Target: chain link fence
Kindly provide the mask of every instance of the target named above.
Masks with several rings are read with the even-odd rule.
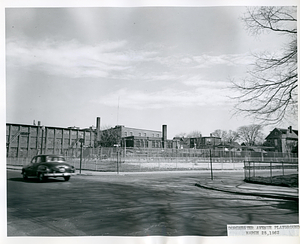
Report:
[[[298,159],[295,158],[294,160],[286,161],[281,160],[273,161],[244,161],[244,177],[246,182],[262,183],[279,185],[288,186],[298,186]]]
[[[243,170],[245,166],[244,161],[254,162],[259,161],[263,162],[276,161],[299,162],[295,155],[270,152],[267,153],[263,152],[259,153],[255,152],[244,152],[206,149],[172,149],[150,148],[129,148],[113,147],[107,148],[103,147],[99,148],[84,147],[80,148],[65,149],[59,154],[64,156],[68,162],[79,170],[81,164],[81,169],[88,170],[110,172],[127,172],[175,170],[210,170],[212,164],[213,170]],[[14,165],[23,166],[29,163],[32,157],[40,153],[36,150],[31,150],[26,156],[17,158],[11,157],[7,157],[7,165]],[[55,154],[55,151],[48,151],[44,154]]]

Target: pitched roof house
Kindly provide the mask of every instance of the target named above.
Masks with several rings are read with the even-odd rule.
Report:
[[[291,125],[290,127],[289,125],[288,129],[274,128],[266,138],[265,137],[266,141],[264,145],[269,147],[273,147],[273,149],[269,149],[269,150],[277,152],[290,153],[297,152],[298,144],[298,130],[293,130]]]

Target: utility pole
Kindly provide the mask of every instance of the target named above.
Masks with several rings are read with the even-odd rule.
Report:
[[[119,149],[117,146],[117,174],[119,174]]]
[[[212,159],[211,148],[210,151],[210,164],[211,168],[210,166],[211,170],[211,180],[213,180],[213,176],[212,163]]]
[[[81,149],[80,160],[80,175],[81,173],[82,161],[83,153],[83,149],[84,139],[82,138],[80,138],[79,141],[81,145],[80,144]]]
[[[43,146],[44,136],[45,126],[43,126],[41,127],[42,131],[41,144],[41,154],[43,154]]]

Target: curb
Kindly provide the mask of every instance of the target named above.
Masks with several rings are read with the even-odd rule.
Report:
[[[280,199],[296,201],[300,200],[299,199],[299,197],[292,196],[288,196],[280,195],[282,196],[276,195],[272,195],[265,193],[257,193],[251,192],[235,191],[222,189],[215,187],[211,187],[203,185],[196,183],[195,186],[206,189],[219,191],[229,193],[242,195],[255,196],[271,198]]]

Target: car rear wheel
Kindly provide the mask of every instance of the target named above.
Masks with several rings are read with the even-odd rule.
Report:
[[[67,181],[69,181],[70,177],[71,176],[64,176],[64,180]]]
[[[43,173],[39,173],[38,176],[38,178],[40,182],[44,182],[46,178]]]

